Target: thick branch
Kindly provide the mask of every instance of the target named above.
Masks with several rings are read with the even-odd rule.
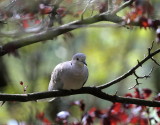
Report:
[[[146,61],[150,59],[157,54],[160,53],[160,49],[157,50],[152,53],[148,54],[148,56],[147,56],[141,61],[139,62],[138,60],[138,64],[131,69],[126,73],[125,73],[121,76],[117,78],[114,80],[102,85],[98,86],[99,89],[103,89],[111,86],[112,85],[117,83],[123,80],[134,73],[136,69],[137,69],[143,65]]]
[[[21,102],[34,101],[41,99],[52,97],[59,97],[72,95],[81,94],[90,94],[99,98],[113,102],[116,102],[128,104],[135,104],[145,106],[156,107],[160,107],[160,102],[156,101],[143,100],[143,99],[132,98],[122,97],[114,95],[110,95],[103,92],[99,89],[95,87],[83,87],[83,88],[76,90],[60,90],[50,91],[34,93],[22,94],[0,94],[0,101],[17,101]]]
[[[123,19],[122,18],[115,15],[113,15],[110,13],[101,13],[103,14],[96,15],[92,17],[82,20],[76,21],[66,24],[63,25],[57,28],[51,28],[46,31],[36,34],[23,38],[21,38],[17,40],[12,41],[2,46],[0,46],[0,56],[2,56],[8,53],[12,52],[17,49],[28,45],[42,41],[49,40],[54,38],[60,35],[73,30],[79,28],[83,27],[83,25],[92,24],[101,21],[108,21],[116,23],[119,23],[123,21]]]
[[[57,28],[53,28],[49,29],[46,31],[36,34],[16,40],[11,41],[4,45],[0,46],[0,56],[2,56],[8,53],[15,51],[15,50],[28,45],[43,41],[52,39],[60,35],[78,28],[84,27],[84,25],[87,25],[102,21],[107,21],[115,23],[119,23],[123,22],[123,19],[115,14],[119,11],[130,5],[133,1],[134,0],[130,0],[121,5],[118,9],[111,12],[112,11],[105,12],[101,14],[96,15],[83,20],[75,21],[61,26]],[[136,23],[132,23],[133,25],[137,25]],[[109,0],[111,7],[111,0]]]

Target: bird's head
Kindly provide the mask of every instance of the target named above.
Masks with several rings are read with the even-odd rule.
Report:
[[[75,54],[72,58],[72,63],[77,64],[82,66],[85,65],[87,66],[86,62],[86,58],[85,54],[81,53],[79,53]]]

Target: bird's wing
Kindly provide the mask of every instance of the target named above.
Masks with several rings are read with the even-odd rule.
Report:
[[[63,70],[63,67],[64,63],[61,63],[57,65],[54,69],[51,75],[51,78],[48,89],[49,91],[57,89],[59,89],[63,88],[63,84],[61,78]]]
[[[86,82],[88,78],[89,74],[87,66],[83,67],[85,68],[85,82],[83,83],[83,87]]]
[[[51,77],[48,88],[48,91],[50,91],[62,88],[63,86],[63,84],[61,80],[62,71],[63,63],[61,63],[57,65],[54,69],[51,75]],[[36,100],[39,102],[47,102],[45,101],[49,102],[53,101],[55,98],[48,98],[44,99]]]

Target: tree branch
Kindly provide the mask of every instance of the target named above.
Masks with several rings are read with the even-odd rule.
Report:
[[[151,59],[157,64],[155,59],[154,61],[153,56],[159,53],[160,53],[160,48],[152,53],[149,50],[148,56],[145,57],[142,61],[138,61],[138,64],[126,73],[114,80],[103,85],[95,87],[84,87],[80,89],[76,90],[58,90],[43,92],[32,93],[24,94],[0,94],[0,101],[17,101],[21,102],[34,101],[41,99],[43,99],[53,97],[57,97],[73,95],[80,94],[90,94],[99,98],[113,102],[116,102],[128,104],[134,104],[146,106],[155,107],[160,107],[160,102],[156,101],[151,101],[142,99],[134,98],[121,97],[116,95],[110,95],[103,92],[101,90],[106,88],[119,82],[131,75],[141,66],[148,60]],[[75,29],[83,27],[87,25],[102,21],[109,21],[115,23],[119,23],[124,22],[122,18],[116,15],[116,13],[120,11],[134,2],[134,0],[131,0],[126,2],[117,9],[111,12],[110,11],[87,18],[82,20],[76,21],[66,24],[63,25],[57,28],[51,28],[46,31],[36,34],[15,40],[1,46],[0,47],[0,56],[2,56],[6,54],[16,50],[17,49],[31,44],[46,40],[52,39],[62,34],[66,33]],[[133,25],[140,25],[135,23],[134,23]],[[149,49],[151,50],[153,46]],[[111,0],[108,1],[111,3]]]
[[[127,72],[122,75],[114,80],[102,85],[98,86],[99,89],[102,89],[110,87],[110,86],[115,84],[123,80],[134,73],[136,69],[137,69],[143,65],[146,61],[150,59],[157,54],[160,53],[160,49],[157,50],[152,53],[149,53],[148,56],[145,57],[142,61],[138,62],[139,63]]]
[[[103,92],[99,89],[95,87],[83,87],[83,88],[76,90],[58,90],[42,92],[33,93],[23,94],[0,94],[0,101],[16,101],[20,102],[35,101],[41,99],[43,99],[53,97],[59,97],[72,95],[81,94],[90,94],[99,98],[113,102],[116,102],[128,104],[135,104],[145,106],[156,107],[160,107],[160,102],[156,101],[142,100],[144,99],[132,98],[122,97],[115,95],[110,95]]]
[[[140,76],[138,76],[136,72],[134,72],[135,80],[136,80],[136,84],[128,89],[130,90],[141,84],[143,83],[141,83],[137,80],[142,79],[146,78],[146,79],[150,77],[153,70],[153,68],[152,68],[148,75]]]
[[[120,7],[113,11],[114,15],[115,14],[127,7],[132,4],[135,0],[130,0],[126,2],[120,6]]]
[[[133,2],[133,0],[131,0],[126,2],[116,10],[112,12],[109,12],[111,11],[106,12],[90,17],[86,19],[81,20],[72,22],[67,24],[65,24],[57,28],[51,28],[46,31],[22,38],[20,38],[16,40],[11,41],[6,44],[0,46],[0,56],[2,56],[8,53],[10,53],[22,47],[39,42],[52,39],[62,34],[66,33],[75,29],[83,27],[87,25],[102,21],[107,21],[115,23],[122,23],[123,21],[124,20],[120,17],[116,15],[116,11],[117,12],[124,8]],[[137,25],[139,24],[133,23],[131,24],[133,25]],[[111,3],[111,0],[108,1]]]
[[[97,15],[91,17],[83,20],[76,21],[66,24],[63,25],[57,28],[51,28],[46,31],[29,36],[8,42],[8,43],[1,46],[0,47],[0,56],[2,56],[8,53],[15,51],[15,50],[28,45],[43,41],[52,39],[60,35],[73,30],[79,28],[83,27],[83,25],[86,25],[95,23],[101,21],[108,21],[116,23],[120,23],[124,20],[120,17],[115,15],[110,14],[112,13],[106,13],[107,12]]]
[[[88,7],[91,2],[91,0],[85,2],[87,2],[87,3],[83,11],[82,10],[81,19],[82,21],[84,18],[84,14],[86,11]]]
[[[113,1],[112,0],[108,0],[108,11],[111,12],[113,8]]]

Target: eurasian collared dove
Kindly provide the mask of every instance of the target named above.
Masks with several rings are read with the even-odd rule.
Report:
[[[88,78],[88,70],[86,62],[85,63],[86,58],[85,54],[82,53],[78,53],[73,56],[71,61],[67,61],[59,64],[55,67],[51,75],[50,84],[49,82],[48,91],[50,91],[60,89],[70,90],[73,89],[79,89],[84,85]],[[49,101],[56,99],[54,98]]]

